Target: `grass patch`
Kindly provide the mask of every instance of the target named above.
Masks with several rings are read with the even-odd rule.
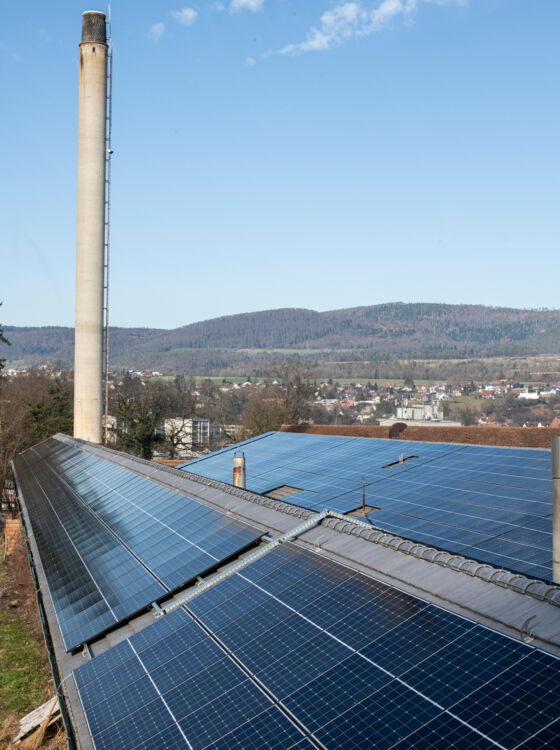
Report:
[[[0,727],[22,717],[40,705],[53,694],[52,677],[43,638],[34,590],[23,540],[21,538],[13,552],[7,557],[0,556]],[[0,735],[0,747],[4,747],[1,740],[5,738]]]
[[[48,696],[48,690],[44,668],[44,649],[30,635],[29,629],[22,623],[17,620],[11,610],[0,607],[0,725],[11,714],[22,716],[40,705]]]

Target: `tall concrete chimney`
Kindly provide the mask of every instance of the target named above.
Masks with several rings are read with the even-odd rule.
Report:
[[[74,386],[74,436],[97,443],[102,440],[102,371],[104,283],[105,193],[106,165],[107,58],[105,13],[89,10],[83,14],[79,67],[78,167],[77,192],[76,298]]]

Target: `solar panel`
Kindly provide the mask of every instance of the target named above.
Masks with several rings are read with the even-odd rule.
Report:
[[[300,731],[295,727],[291,721],[275,708],[271,708],[227,734],[217,741],[208,746],[213,750],[245,750],[252,747],[267,750],[284,750],[288,748],[311,748],[316,747],[305,738],[300,742],[302,736]]]
[[[237,554],[260,537],[261,532],[234,521],[190,498],[106,460],[56,440],[50,440],[15,458],[16,472],[28,510],[66,648],[73,649],[228,558]]]
[[[285,502],[316,511],[326,509],[348,514],[362,505],[362,475],[366,481],[366,504],[380,509],[369,516],[375,525],[392,533],[533,577],[550,580],[552,564],[551,539],[552,492],[549,451],[544,450],[342,437],[286,433],[271,433],[245,443],[247,489],[263,494],[283,485],[298,487],[300,491],[283,498]],[[232,470],[231,454],[235,447],[184,465],[186,471],[231,483]],[[399,458],[413,455],[417,457],[399,464]]]
[[[541,652],[533,651],[524,658],[487,682],[453,708],[453,713],[460,719],[469,722],[475,718],[476,726],[489,737],[504,746],[514,747],[532,737],[544,726],[557,719],[559,707],[558,688],[558,664]]]
[[[369,696],[332,720],[316,732],[317,739],[329,748],[363,748],[369,746],[383,750],[392,746],[395,742],[424,724],[440,712],[438,707],[412,691],[396,679],[392,682]],[[348,743],[344,742],[347,737],[353,738]]]
[[[265,747],[288,747],[302,738],[303,734],[264,694],[230,658],[181,610],[172,615],[177,631],[171,640],[164,638],[147,647],[141,638],[133,637],[120,652],[121,663],[108,659],[108,672],[102,673],[96,660],[75,671],[75,676],[96,748],[115,747],[134,747],[140,738],[149,738],[154,747],[163,742],[162,731],[166,732],[165,743],[158,746],[166,748],[171,737],[174,743],[181,736],[181,747],[186,746],[186,737],[191,747],[206,747],[223,740],[227,747],[258,737]],[[149,630],[160,631],[160,623],[156,623]],[[165,647],[174,644],[174,653],[167,652]],[[146,713],[151,721],[145,724]]]
[[[393,750],[448,750],[452,748],[456,750],[496,750],[496,744],[487,738],[466,726],[447,712],[439,715],[401,741],[393,746]]]
[[[28,454],[22,454],[15,461],[17,475],[32,521],[32,529],[39,550],[49,589],[65,645],[68,650],[75,648],[93,636],[115,625],[119,620],[165,594],[166,590],[122,545],[118,540],[64,489],[54,487],[51,478],[30,466]]]
[[[73,672],[96,747],[278,748],[320,746],[331,748],[514,747],[537,736],[559,718],[560,669],[555,658],[287,543],[190,601],[187,609],[176,610]]]
[[[68,462],[63,464],[67,483],[95,513],[168,589],[173,589],[214,566],[218,562],[236,553],[256,540],[261,535],[254,530],[240,524],[184,495],[156,484],[152,481],[90,454],[84,453],[68,467]],[[53,460],[53,471],[57,470],[58,462]]]
[[[521,750],[544,750],[544,748],[557,748],[560,735],[560,720],[556,720],[524,742],[517,747]]]
[[[408,671],[406,677],[407,684],[443,707],[449,708],[466,696],[479,688],[494,676],[528,656],[529,652],[524,644],[511,640],[480,626],[476,626],[439,650]]]

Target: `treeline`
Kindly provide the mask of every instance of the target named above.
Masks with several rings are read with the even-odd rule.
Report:
[[[115,367],[165,369],[169,371],[197,372],[235,367],[255,354],[266,357],[266,350],[298,350],[302,356],[313,351],[315,357],[332,361],[343,359],[347,361],[399,358],[408,357],[441,359],[459,357],[522,356],[557,352],[560,347],[560,310],[521,310],[470,305],[416,304],[393,303],[317,313],[311,310],[289,308],[222,317],[171,330],[111,328],[111,364]],[[34,364],[57,360],[67,366],[71,365],[73,354],[73,330],[69,328],[23,328],[7,327],[6,332],[12,343],[9,360]]]
[[[282,424],[313,418],[319,422],[324,415],[316,410],[311,402],[315,389],[311,366],[296,360],[283,360],[274,364],[265,380],[255,389],[224,389],[217,383],[209,379],[200,380],[179,376],[170,381],[144,380],[123,374],[111,380],[109,408],[109,441],[112,446],[150,460],[156,448],[160,446],[171,459],[188,447],[196,450],[206,446],[189,445],[185,431],[185,421],[194,417],[207,418],[220,429],[222,440],[231,442],[267,431],[279,429]],[[27,375],[14,378],[0,377],[0,491],[5,485],[5,480],[11,478],[10,462],[18,453],[59,432],[73,434],[73,384],[71,372],[64,372],[57,378],[32,369]]]
[[[11,348],[5,352],[4,356],[11,362],[22,363],[32,366],[41,364],[60,365],[61,369],[72,366],[74,353],[74,329],[69,327],[57,327],[53,326],[37,327],[26,327],[4,326],[5,334],[11,344]],[[110,329],[111,339],[111,344],[117,354],[121,356],[132,356],[141,349],[141,343],[145,339],[153,342],[160,332],[156,329],[112,328]]]
[[[172,458],[189,446],[185,439],[185,420],[195,417],[207,418],[220,429],[221,439],[230,442],[248,438],[271,430],[278,430],[284,423],[296,424],[305,419],[316,417],[311,401],[314,391],[311,367],[295,360],[285,360],[275,364],[268,379],[249,392],[245,389],[225,390],[209,378],[195,383],[194,379],[180,376],[169,382],[145,381],[129,376],[118,377],[112,384],[109,410],[112,420],[110,432],[111,444],[120,449],[150,460],[158,445]],[[242,427],[230,432],[232,425]],[[195,450],[207,446],[193,446]],[[167,419],[166,429],[162,429]]]
[[[59,378],[53,378],[32,370],[27,376],[10,379],[0,377],[0,493],[5,485],[5,480],[11,476],[10,461],[20,452],[58,432],[73,433],[73,386],[70,373],[62,373]]]

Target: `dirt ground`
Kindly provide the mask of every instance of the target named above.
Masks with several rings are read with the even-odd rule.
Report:
[[[27,628],[32,638],[44,647],[43,635],[37,607],[35,593],[24,543],[22,538],[12,553],[5,557],[1,564],[2,572],[2,578],[0,578],[0,607],[9,604],[8,600],[18,602],[17,606],[13,608],[13,616]],[[45,668],[50,678],[50,671],[46,651],[44,657]]]
[[[54,686],[37,607],[35,593],[24,544],[22,538],[11,554],[4,557],[4,551],[0,550],[0,748],[15,748],[11,741],[17,732],[19,719],[54,695]],[[66,739],[62,726],[55,726],[48,731],[44,738],[31,738],[18,746],[22,750],[44,748],[50,750],[58,750],[66,747]]]

